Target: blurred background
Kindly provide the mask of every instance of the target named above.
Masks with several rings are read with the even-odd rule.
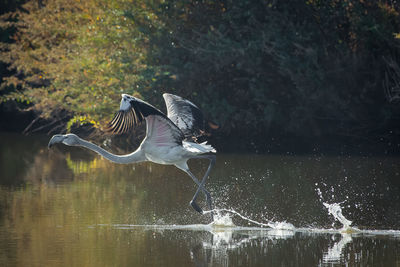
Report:
[[[212,143],[221,151],[277,152],[308,152],[323,151],[328,153],[357,152],[379,154],[398,153],[400,146],[397,136],[400,132],[400,5],[395,1],[333,0],[325,1],[303,0],[289,1],[216,1],[206,0],[202,1],[54,0],[15,1],[1,0],[0,33],[0,130],[33,133],[39,132],[49,134],[71,131],[78,133],[97,133],[118,109],[121,92],[142,98],[164,111],[162,93],[167,92],[179,95],[192,101],[203,110],[207,119],[219,126],[218,130],[209,129]]]

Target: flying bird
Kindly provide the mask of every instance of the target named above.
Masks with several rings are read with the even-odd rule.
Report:
[[[163,95],[167,108],[167,115],[148,103],[135,97],[126,94],[122,94],[120,108],[108,125],[106,131],[116,134],[128,133],[141,122],[146,121],[146,135],[140,145],[134,152],[124,155],[119,155],[113,154],[98,146],[81,138],[74,134],[56,134],[49,140],[48,148],[57,143],[62,143],[69,146],[79,146],[84,147],[97,153],[109,160],[115,163],[126,164],[147,161],[168,165],[173,165],[187,173],[197,185],[198,187],[190,203],[193,208],[202,215],[203,211],[196,202],[199,192],[202,191],[205,195],[209,210],[211,211],[211,218],[213,221],[213,208],[212,199],[210,193],[205,189],[204,185],[209,174],[216,161],[216,156],[211,153],[216,153],[216,150],[205,142],[201,143],[196,142],[198,137],[204,135],[204,121],[202,113],[198,107],[190,101],[176,95],[164,93]],[[209,165],[202,179],[198,180],[190,170],[187,163],[188,159],[209,159]]]

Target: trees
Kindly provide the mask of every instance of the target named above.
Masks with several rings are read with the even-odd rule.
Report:
[[[282,135],[310,137],[333,135],[380,135],[390,130],[400,132],[398,101],[400,36],[399,7],[392,1],[333,0],[327,1],[300,0],[292,1],[240,1],[228,0],[208,1],[162,1],[96,0],[82,1],[50,0],[39,6],[37,1],[30,1],[10,17],[2,16],[2,26],[11,25],[17,29],[13,44],[2,44],[2,60],[7,62],[15,72],[2,83],[3,90],[10,90],[2,99],[22,99],[42,116],[57,121],[67,116],[70,124],[87,122],[97,125],[107,120],[116,109],[122,92],[137,95],[162,107],[161,92],[168,91],[191,99],[207,112],[210,118],[221,125],[220,135],[242,136],[248,139]]]
[[[170,3],[160,16],[169,28],[169,36],[163,35],[172,46],[159,46],[157,58],[177,73],[178,79],[174,80],[172,86],[183,95],[189,89],[201,94],[203,107],[215,113],[228,132],[237,131],[245,136],[262,135],[266,132],[278,135],[318,136],[323,135],[363,135],[368,132],[385,129],[399,114],[397,108],[387,102],[382,85],[387,68],[385,58],[392,58],[392,62],[397,61],[400,45],[394,34],[400,28],[398,6],[391,2],[331,1],[195,1],[183,8]]]
[[[144,4],[139,1],[104,1],[100,0],[80,1],[73,1],[55,0],[46,2],[45,6],[39,6],[36,1],[31,1],[23,5],[23,11],[19,11],[13,14],[11,18],[17,17],[16,22],[6,22],[10,17],[3,17],[3,25],[7,23],[19,30],[13,37],[15,42],[3,45],[2,59],[16,72],[5,80],[2,86],[3,90],[6,88],[11,91],[2,98],[23,101],[31,106],[42,117],[53,120],[62,120],[66,116],[70,117],[69,124],[90,122],[95,125],[99,122],[109,118],[116,109],[121,93],[139,94],[140,74],[146,67],[144,60],[148,38],[137,25],[142,20],[152,16],[150,12],[146,11]]]

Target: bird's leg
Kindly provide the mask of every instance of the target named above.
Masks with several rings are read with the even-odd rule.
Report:
[[[199,208],[196,203],[196,200],[201,189],[205,193],[206,197],[206,200],[208,204],[208,206],[211,212],[211,217],[213,221],[213,211],[212,213],[213,208],[212,203],[212,199],[210,194],[204,187],[204,185],[212,168],[215,164],[216,159],[215,155],[200,155],[195,157],[196,158],[205,158],[210,160],[210,163],[206,172],[196,192],[195,193],[191,202],[192,208],[193,206],[196,210],[195,206],[197,206],[197,208]]]
[[[198,190],[201,189],[202,189],[206,196],[206,199],[211,199],[210,193],[209,193],[199,181],[189,169],[185,170],[185,171],[199,187]],[[190,203],[193,208],[198,212],[202,214],[203,212],[203,210],[199,207],[195,201],[195,199],[192,199]]]

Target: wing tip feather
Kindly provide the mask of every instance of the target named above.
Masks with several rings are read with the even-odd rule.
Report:
[[[116,134],[118,135],[127,133],[133,129],[144,120],[140,117],[136,116],[136,114],[133,109],[131,109],[127,111],[120,110],[115,114],[113,118],[107,125],[104,129],[105,132],[111,134]]]

